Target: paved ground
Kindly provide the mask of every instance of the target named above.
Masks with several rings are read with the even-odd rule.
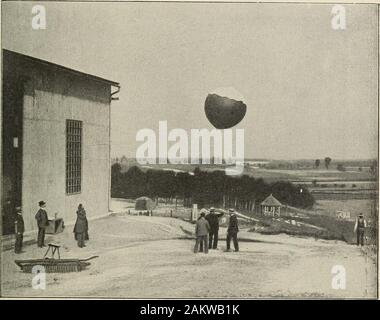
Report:
[[[136,216],[114,216],[90,222],[90,240],[85,249],[78,248],[73,238],[72,227],[67,227],[65,232],[47,240],[62,243],[62,258],[76,257],[84,258],[95,254],[100,256],[92,262],[88,269],[79,273],[47,274],[46,290],[36,290],[31,287],[32,274],[22,273],[14,263],[14,259],[35,258],[43,257],[45,249],[39,249],[34,245],[27,246],[24,253],[17,256],[10,250],[3,252],[2,257],[3,274],[2,281],[2,294],[6,296],[18,296],[55,297],[59,296],[114,297],[153,297],[158,298],[173,297],[237,297],[241,298],[284,297],[298,297],[315,298],[328,297],[357,298],[370,298],[375,296],[376,288],[376,265],[359,248],[337,241],[328,241],[294,237],[283,235],[261,235],[245,231],[239,232],[241,252],[225,252],[225,229],[220,230],[221,238],[219,250],[211,250],[209,254],[193,254],[194,239],[190,238],[195,226],[187,222],[172,218]],[[346,271],[346,290],[336,290],[331,287],[332,276],[331,270],[334,265],[343,265]]]

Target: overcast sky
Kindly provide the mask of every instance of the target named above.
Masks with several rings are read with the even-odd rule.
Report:
[[[138,144],[135,140],[136,132],[144,127],[158,130],[158,120],[167,120],[169,129],[213,128],[204,115],[204,102],[208,93],[219,87],[233,87],[244,97],[247,108],[246,118],[236,127],[245,129],[245,158],[264,158],[285,159],[330,157],[334,159],[372,158],[377,156],[377,44],[376,39],[377,13],[375,5],[346,5],[347,30],[333,30],[331,26],[331,5],[263,4],[93,3],[46,3],[47,17],[47,30],[31,29],[32,3],[6,2],[2,4],[2,47],[121,82],[120,100],[112,103],[112,154],[134,156]]]

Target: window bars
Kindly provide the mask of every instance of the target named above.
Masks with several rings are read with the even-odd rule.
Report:
[[[82,121],[74,120],[66,120],[66,193],[70,194],[81,193],[82,168]]]

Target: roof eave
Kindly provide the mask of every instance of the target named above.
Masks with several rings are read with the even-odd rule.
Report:
[[[100,77],[87,73],[73,69],[54,63],[27,55],[21,53],[6,49],[1,49],[5,52],[8,52],[22,57],[31,61],[46,65],[53,66],[64,71],[76,74],[80,76],[89,78],[93,80],[109,84],[109,85],[114,86],[119,88],[120,87],[120,83]]]

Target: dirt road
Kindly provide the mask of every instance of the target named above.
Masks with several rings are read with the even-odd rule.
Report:
[[[220,230],[221,239],[218,250],[211,250],[208,255],[202,253],[194,254],[192,251],[194,243],[190,234],[194,228],[192,224],[173,218],[122,216],[115,216],[90,222],[90,239],[86,248],[78,249],[69,226],[63,233],[50,239],[62,244],[61,254],[64,258],[75,257],[87,257],[94,254],[99,255],[86,270],[79,273],[55,274],[46,274],[46,290],[36,290],[31,287],[32,274],[21,273],[14,263],[15,254],[9,250],[2,253],[3,274],[2,279],[2,294],[6,296],[18,296],[55,297],[59,296],[152,298],[219,297],[254,298],[274,297],[285,298],[297,297],[312,298],[330,297],[349,298],[373,298],[376,294],[376,265],[358,248],[339,241],[328,241],[294,237],[283,235],[261,235],[242,230],[239,234],[241,251],[237,253],[233,252],[225,252],[225,229]],[[333,265],[342,265],[346,272],[346,290],[336,290],[331,287]],[[25,252],[18,259],[42,257],[45,250],[36,248],[36,245],[25,247]]]

